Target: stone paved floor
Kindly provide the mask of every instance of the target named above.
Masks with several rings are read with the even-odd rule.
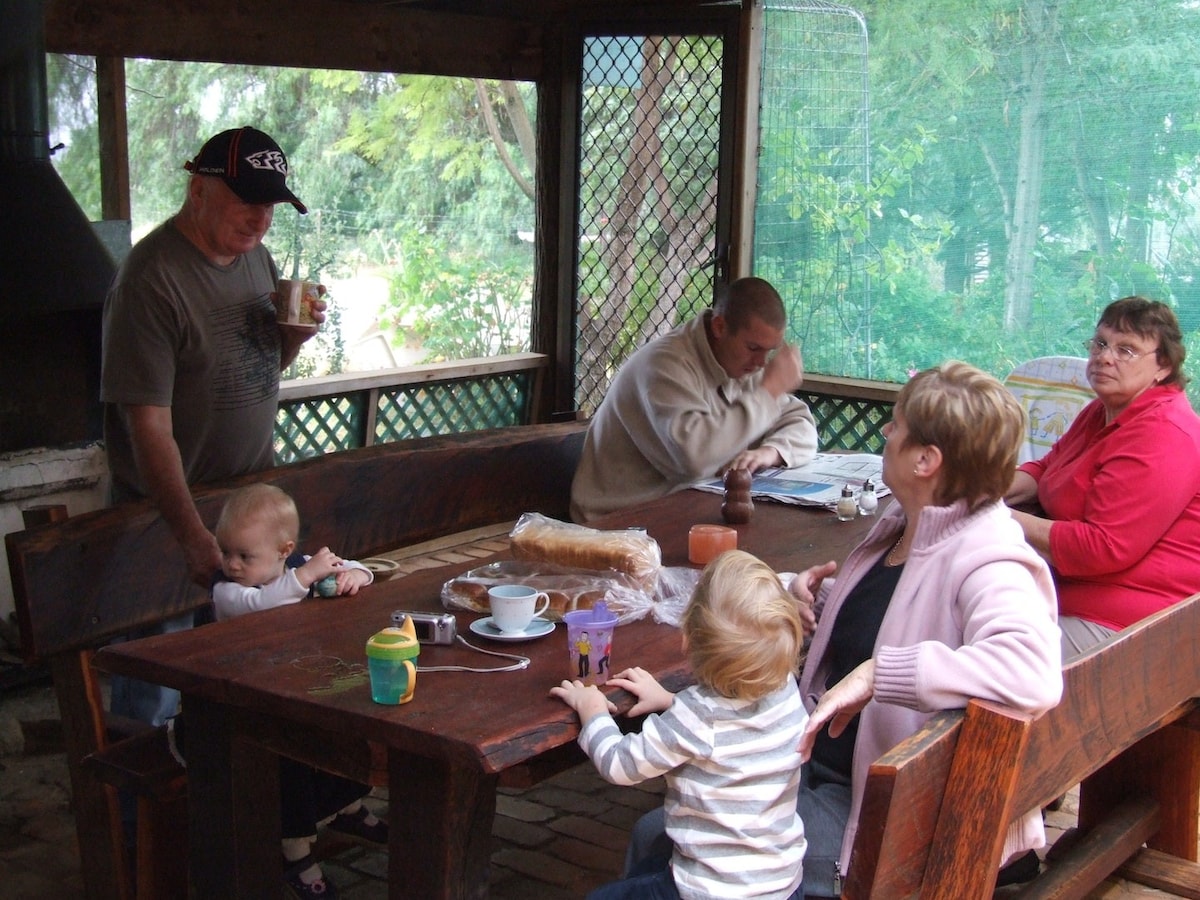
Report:
[[[583,897],[589,889],[617,877],[629,829],[640,814],[662,802],[660,781],[638,788],[613,787],[600,779],[586,763],[525,791],[503,790],[498,799],[490,893],[493,900],[564,900]],[[84,897],[56,704],[48,684],[6,690],[0,697],[0,884],[4,884],[4,896],[25,900],[80,900]],[[343,852],[324,864],[346,900],[381,900],[386,897],[386,855],[354,848]],[[1115,879],[1090,894],[1088,900],[1130,900],[1174,896]],[[1075,797],[1069,795],[1063,810],[1048,817],[1052,840],[1070,821]]]

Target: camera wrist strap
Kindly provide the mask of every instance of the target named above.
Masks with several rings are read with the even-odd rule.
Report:
[[[470,649],[483,654],[513,660],[513,664],[491,668],[479,668],[464,666],[417,666],[417,673],[440,672],[447,672],[451,671],[480,673],[517,671],[529,667],[530,661],[527,657],[490,650],[475,646],[467,641],[460,635],[455,635],[455,641]]]

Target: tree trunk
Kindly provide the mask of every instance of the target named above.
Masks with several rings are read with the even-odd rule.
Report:
[[[492,101],[488,94],[486,85],[483,79],[475,78],[474,82],[476,94],[487,130],[502,164],[525,195],[531,199],[535,197],[533,184],[518,168],[508,152],[507,145],[501,133]]]
[[[1034,285],[1034,255],[1038,237],[1044,159],[1046,70],[1055,30],[1053,13],[1042,0],[1032,0],[1025,7],[1028,38],[1022,46],[1022,81],[1019,91],[1021,98],[1017,168],[1014,190],[1011,236],[1006,262],[1006,282],[1004,327],[1009,333],[1029,325]]]
[[[717,179],[715,175],[707,185],[703,198],[690,209],[680,209],[678,203],[664,185],[660,193],[660,218],[666,230],[667,242],[659,278],[659,292],[654,306],[640,328],[639,339],[644,342],[668,332],[673,328],[682,296],[687,285],[688,274],[713,255],[714,247],[703,240],[712,234],[715,226],[716,210]]]
[[[1077,114],[1074,118],[1073,145],[1076,181],[1095,239],[1095,251],[1102,257],[1108,257],[1112,250],[1112,238],[1110,228],[1110,218],[1107,197],[1103,187],[1095,187],[1097,180],[1094,175],[1087,154],[1087,141],[1081,116],[1077,107]]]
[[[1127,224],[1125,245],[1127,258],[1132,262],[1144,263],[1150,260],[1150,245],[1148,211],[1151,183],[1150,142],[1143,138],[1134,140],[1134,148],[1131,154],[1126,203]]]
[[[637,272],[637,236],[650,180],[650,171],[662,148],[658,132],[662,118],[661,101],[671,74],[662,57],[662,37],[647,37],[643,43],[642,78],[633,115],[632,137],[610,217],[603,234],[602,258],[609,275],[607,290],[594,312],[585,308],[580,309],[581,359],[577,370],[593,373],[595,381],[587,396],[595,396],[597,404],[606,391],[611,374],[628,353],[617,341],[629,313]]]

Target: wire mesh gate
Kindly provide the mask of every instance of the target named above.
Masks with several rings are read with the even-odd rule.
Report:
[[[789,337],[802,345],[806,370],[871,378],[872,309],[869,273],[869,213],[863,190],[870,182],[869,133],[868,44],[865,20],[856,10],[819,0],[767,0],[764,15],[764,43],[760,100],[760,152],[755,213],[754,272],[776,284],[788,309]]]
[[[674,35],[586,37],[580,99],[580,155],[577,252],[576,406],[589,416],[602,399],[614,371],[633,350],[709,306],[713,295],[724,41],[720,36]]]

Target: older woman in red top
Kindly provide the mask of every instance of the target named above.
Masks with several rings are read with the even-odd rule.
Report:
[[[1177,318],[1167,305],[1135,296],[1115,301],[1104,310],[1092,338],[1087,341],[1089,382],[1097,395],[1044,458],[1020,466],[1005,500],[1012,504],[1038,503],[1046,517],[1013,511],[1028,540],[1052,565],[1057,581],[1064,659],[1079,653],[1121,629],[1200,590],[1200,423],[1183,390],[1187,380],[1181,369],[1186,355]]]

